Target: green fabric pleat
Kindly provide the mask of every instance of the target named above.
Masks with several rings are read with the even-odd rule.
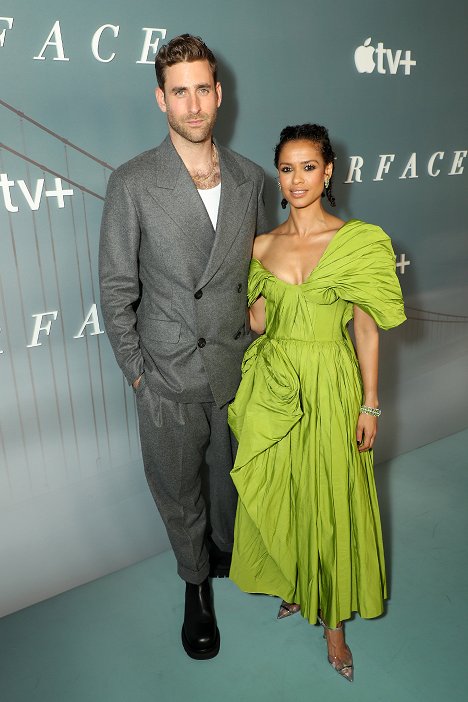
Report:
[[[229,423],[240,445],[231,475],[239,494],[231,577],[244,591],[271,594],[301,605],[302,615],[315,624],[319,607],[330,626],[349,618],[354,610],[367,619],[381,614],[386,593],[385,567],[379,512],[373,472],[373,453],[357,451],[355,432],[363,391],[357,358],[347,330],[355,304],[371,315],[381,328],[388,329],[405,321],[401,291],[395,271],[395,258],[389,238],[380,228],[352,219],[336,233],[313,272],[302,285],[292,285],[278,279],[254,258],[251,263],[248,290],[249,305],[261,295],[266,299],[266,332],[245,351],[240,388],[229,410]]]

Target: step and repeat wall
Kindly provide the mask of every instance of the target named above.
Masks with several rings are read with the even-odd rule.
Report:
[[[79,3],[5,0],[0,10],[0,380],[0,561],[1,565],[0,614],[5,614],[168,548],[167,538],[146,486],[141,463],[134,398],[117,368],[103,326],[98,297],[97,260],[100,219],[108,176],[117,165],[160,142],[166,134],[165,118],[154,102],[154,55],[160,45],[183,31],[201,35],[219,59],[224,98],[215,132],[220,141],[262,165],[267,175],[266,202],[272,226],[283,217],[275,181],[272,151],[283,126],[309,121],[327,125],[336,151],[335,186],[338,216],[356,217],[381,225],[393,239],[408,318],[404,327],[382,334],[381,399],[383,409],[377,459],[383,460],[468,426],[468,315],[467,236],[468,132],[466,79],[468,64],[466,33],[468,6],[459,0],[376,3],[370,0],[300,0],[286,4],[281,0],[239,0],[235,3],[138,0],[83,0]]]

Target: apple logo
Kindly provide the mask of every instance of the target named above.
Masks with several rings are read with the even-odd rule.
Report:
[[[354,59],[356,67],[359,73],[372,73],[376,65],[373,59],[374,47],[370,46],[371,36],[365,40],[365,42],[355,50]]]

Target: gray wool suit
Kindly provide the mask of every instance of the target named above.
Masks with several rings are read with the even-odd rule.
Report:
[[[207,533],[221,550],[232,550],[236,496],[229,473],[232,467],[234,448],[226,421],[227,405],[237,391],[243,354],[250,341],[246,296],[248,271],[254,235],[267,230],[263,202],[264,173],[260,167],[217,143],[221,174],[221,196],[216,231],[189,174],[168,136],[160,146],[142,154],[114,170],[109,180],[101,228],[100,261],[101,306],[106,330],[117,360],[129,384],[143,375],[136,394],[143,459],[148,483],[167,530],[178,564],[178,572],[184,580],[198,584],[208,576],[209,567],[206,540]]]

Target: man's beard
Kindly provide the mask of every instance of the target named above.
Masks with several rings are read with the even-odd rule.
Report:
[[[167,114],[168,122],[171,128],[180,136],[193,143],[200,143],[205,141],[211,136],[216,120],[217,113],[215,112],[211,117],[205,113],[201,113],[194,115],[188,115],[182,119],[176,119],[168,109]],[[203,125],[196,128],[191,127],[187,122],[191,119],[200,119],[204,120]]]

